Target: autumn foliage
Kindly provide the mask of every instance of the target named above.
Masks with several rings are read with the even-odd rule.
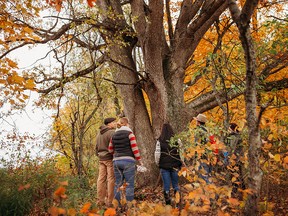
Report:
[[[238,188],[237,196],[232,196],[232,187],[239,184],[239,162],[243,170],[245,186],[253,169],[249,168],[249,158],[257,157],[263,177],[262,185],[257,185],[261,190],[258,198],[259,213],[265,215],[287,215],[288,157],[288,81],[288,49],[287,2],[271,0],[261,0],[253,12],[249,28],[254,48],[257,99],[256,104],[257,128],[260,132],[261,145],[254,146],[249,140],[252,132],[248,126],[246,97],[247,83],[247,54],[244,50],[239,30],[229,11],[225,10],[212,22],[207,18],[213,7],[199,1],[150,1],[50,0],[42,1],[34,0],[20,1],[12,0],[0,3],[0,89],[0,109],[7,105],[11,110],[23,108],[29,98],[30,91],[42,93],[37,105],[55,109],[54,122],[50,129],[46,147],[58,154],[50,160],[37,161],[30,164],[27,158],[17,161],[17,167],[1,168],[0,206],[0,215],[38,215],[42,214],[59,215],[143,215],[236,215],[242,213],[248,198],[256,194],[250,187]],[[145,176],[144,180],[154,179],[159,170],[152,161],[154,142],[163,120],[173,119],[178,131],[175,139],[180,138],[185,146],[181,149],[184,165],[179,173],[181,180],[181,194],[174,194],[172,206],[164,206],[161,181],[156,185],[136,185],[136,199],[128,204],[123,197],[120,207],[116,201],[113,207],[106,208],[96,204],[97,159],[94,154],[95,134],[106,115],[121,115],[123,110],[129,111],[142,147],[151,176]],[[47,67],[40,64],[28,69],[20,68],[12,52],[26,46],[32,48],[38,44],[47,44],[48,54],[54,61]],[[229,165],[224,165],[221,154],[226,148],[224,141],[230,121],[238,124],[243,142],[244,154],[238,162],[233,154],[229,159]],[[194,122],[189,120],[199,112],[204,112],[208,119],[207,127],[215,139],[202,146],[194,146]],[[202,162],[213,165],[212,184],[206,184],[199,176],[199,166]],[[165,2],[163,14],[156,10],[150,10]],[[240,10],[245,9],[246,1],[235,1]],[[208,152],[206,160],[195,160],[196,155],[200,156]],[[184,62],[185,50],[194,49]],[[176,46],[186,41],[192,42],[186,47]],[[251,155],[249,150],[259,148],[257,155]],[[215,12],[223,6],[229,7],[224,0]],[[166,45],[159,48],[160,40]],[[164,35],[156,34],[159,28]],[[203,35],[200,30],[207,27]],[[183,11],[187,17],[178,14]],[[189,6],[191,14],[186,11]],[[200,11],[192,11],[198,7]]]

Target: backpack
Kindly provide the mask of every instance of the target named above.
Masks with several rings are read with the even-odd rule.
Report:
[[[155,160],[155,162],[158,166],[159,164],[161,153],[161,146],[159,140],[157,140],[154,154]]]

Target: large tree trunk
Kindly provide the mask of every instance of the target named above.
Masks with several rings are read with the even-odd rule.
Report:
[[[249,25],[252,14],[258,3],[258,0],[251,0],[246,2],[241,12],[237,5],[235,0],[230,0],[230,9],[233,19],[236,23],[239,30],[241,43],[245,53],[246,67],[246,90],[245,94],[246,112],[246,117],[248,128],[248,136],[249,152],[248,150],[249,168],[248,187],[252,189],[253,193],[248,195],[248,199],[245,206],[245,215],[258,215],[258,205],[262,180],[262,172],[260,168],[260,164],[259,159],[260,159],[261,143],[259,126],[259,122],[256,109],[257,103],[257,87],[256,64],[256,60],[254,47]]]
[[[137,142],[139,146],[142,159],[145,166],[149,167],[147,175],[151,176],[151,178],[143,178],[141,183],[146,184],[150,184],[156,181],[156,167],[154,161],[154,150],[155,142],[147,109],[145,103],[142,90],[141,90],[136,71],[136,68],[130,51],[127,48],[115,47],[111,50],[111,59],[116,59],[117,58],[120,62],[125,64],[128,68],[122,66],[116,63],[113,64],[115,69],[118,70],[114,74],[114,79],[118,88],[123,96],[124,109],[124,113],[129,119],[130,124],[131,128],[135,134]]]
[[[192,1],[184,0],[181,10],[180,21],[177,25],[174,32],[168,42],[166,37],[163,24],[164,10],[164,0],[149,1],[149,5],[146,5],[143,0],[131,1],[131,6],[132,16],[137,17],[137,21],[132,24],[135,30],[136,37],[130,37],[128,41],[124,31],[122,37],[127,44],[125,47],[122,43],[111,45],[109,50],[111,61],[115,68],[114,79],[123,97],[125,115],[129,118],[137,139],[142,155],[144,163],[149,169],[150,182],[155,182],[157,170],[154,160],[155,139],[160,135],[160,131],[163,123],[169,121],[176,132],[183,130],[187,125],[192,117],[198,114],[199,110],[188,109],[184,101],[183,81],[187,62],[195,50],[202,37],[213,23],[227,7],[227,3],[225,0],[215,1],[211,7],[209,7],[201,1],[193,3]],[[116,0],[107,1],[99,0],[95,3],[104,11],[111,7],[113,11],[117,16],[117,19],[110,19],[108,15],[104,14],[102,15],[108,26],[112,26],[106,35],[103,34],[103,38],[108,37],[110,42],[115,40],[115,25],[119,29],[129,29],[129,26],[124,18],[121,6],[120,1]],[[141,47],[145,70],[144,77],[140,77],[136,69],[136,64],[132,56],[132,51],[137,37],[137,44]],[[142,89],[147,93],[151,107],[151,118],[150,120],[143,96]],[[190,22],[201,7],[206,8],[201,11],[201,21],[197,22],[192,26]],[[175,40],[175,45],[171,43]]]

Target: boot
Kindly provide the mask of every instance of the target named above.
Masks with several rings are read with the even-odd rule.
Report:
[[[164,191],[164,197],[166,205],[171,205],[171,199],[169,191]]]

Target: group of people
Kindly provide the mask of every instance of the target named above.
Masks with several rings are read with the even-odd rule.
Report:
[[[120,203],[121,197],[121,188],[124,185],[126,200],[131,202],[134,198],[134,182],[137,162],[142,166],[141,158],[135,136],[129,126],[129,118],[123,117],[116,122],[116,118],[105,118],[103,127],[102,125],[96,139],[96,153],[99,158],[99,174],[97,182],[97,196],[99,205],[111,206],[114,198]],[[175,135],[170,123],[164,123],[159,138],[161,152],[160,159],[158,164],[163,182],[163,192],[166,205],[171,205],[170,187],[172,186],[175,195],[180,192],[178,171],[181,169],[182,163],[179,152],[179,140],[171,142],[171,138]],[[228,147],[227,149],[226,160],[232,152],[240,157],[241,151],[238,147],[240,146],[241,138],[236,124],[232,123],[229,128],[230,132],[226,138]],[[204,144],[208,142],[208,131],[205,125],[207,121],[206,115],[200,114],[195,118],[196,122],[195,142],[199,144]],[[210,183],[211,165],[204,163],[200,163],[199,170],[203,169],[200,176],[206,183]],[[204,153],[201,157],[206,157]],[[235,187],[237,191],[237,186],[233,186]]]

